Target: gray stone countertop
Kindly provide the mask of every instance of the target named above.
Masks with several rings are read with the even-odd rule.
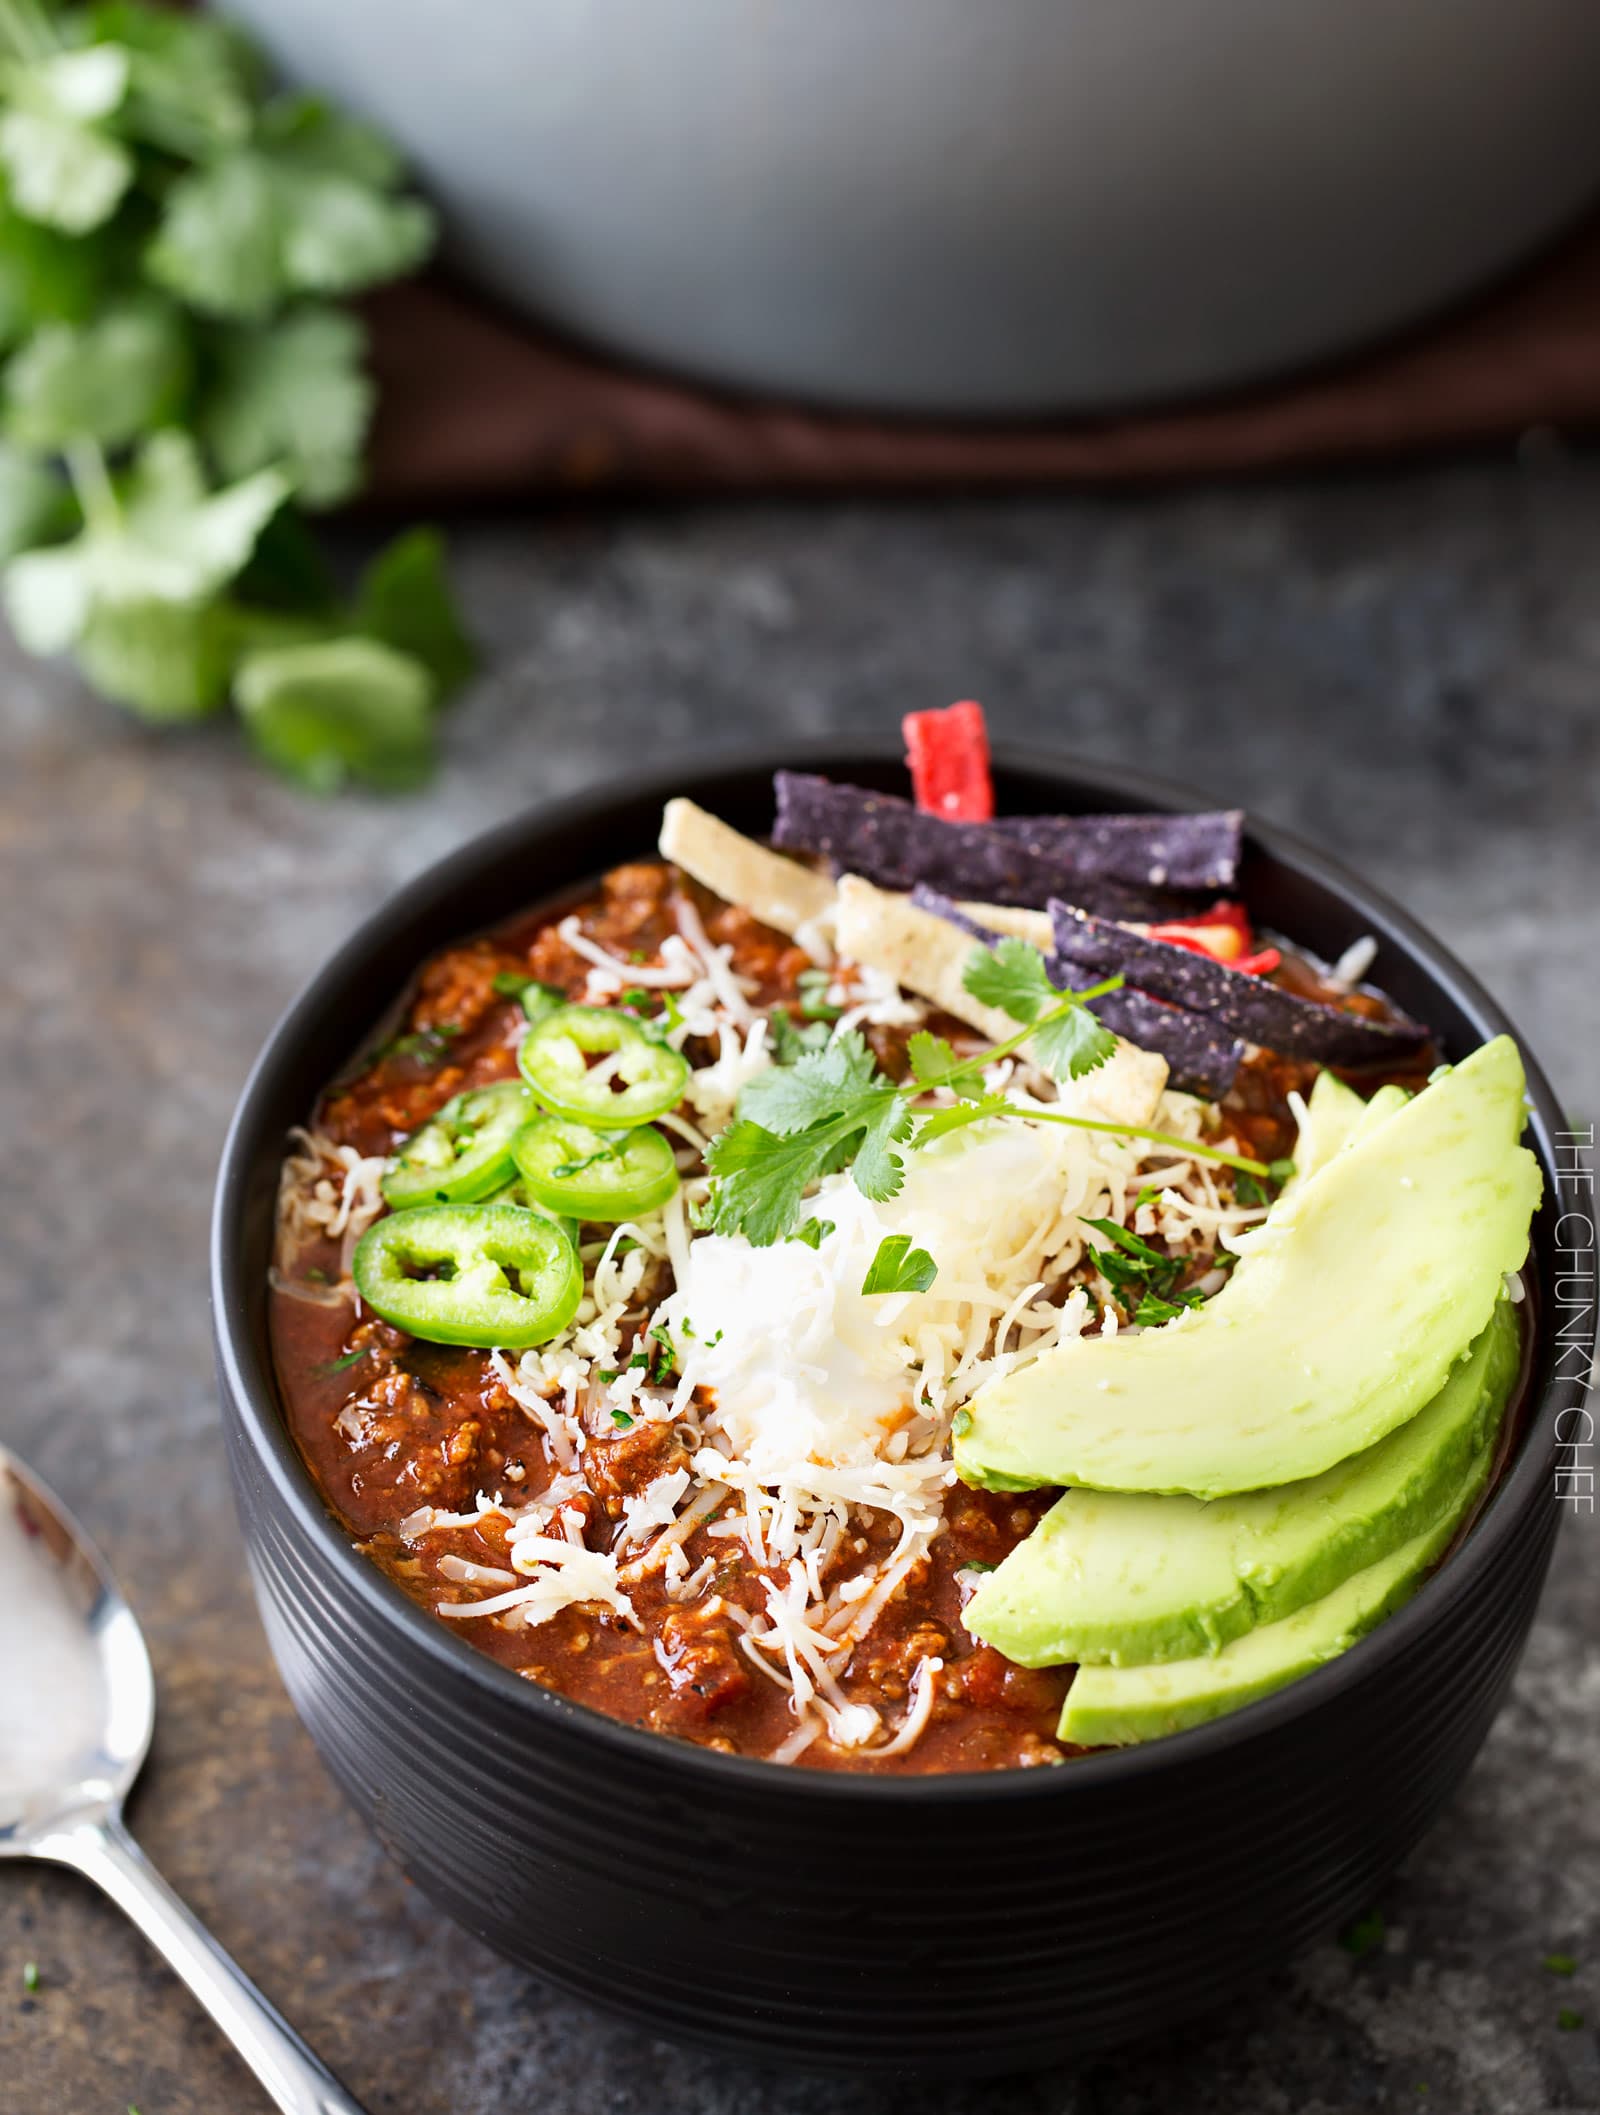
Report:
[[[681,759],[757,732],[890,728],[904,709],[981,696],[1000,734],[1152,767],[1322,839],[1422,915],[1510,1007],[1575,1112],[1600,1112],[1600,461],[1562,458],[1161,496],[1004,504],[752,508],[458,523],[452,547],[488,671],[450,718],[446,769],[422,801],[309,803],[252,767],[228,728],[163,739],[97,705],[70,677],[0,647],[0,1102],[4,1140],[0,1310],[9,1365],[0,1435],[21,1448],[100,1537],[148,1627],[161,1694],[160,1730],[133,1824],[170,1879],[376,2115],[1132,2115],[1144,2109],[1262,2115],[1431,2107],[1457,2115],[1600,2111],[1600,1521],[1571,1524],[1513,1699],[1455,1806],[1384,1893],[1385,1943],[1362,1959],[1329,1940],[1228,2017],[1077,2068],[980,2087],[779,2077],[652,2042],[526,1980],[448,1924],[402,1882],[338,1799],[278,1687],[243,1574],[214,1407],[203,1263],[210,1184],[226,1119],[255,1049],[296,984],[395,883],[488,822],[634,761]],[[29,2115],[242,2115],[262,2104],[195,2006],[112,1911],[67,1875],[15,1867],[0,1873],[0,2110]],[[1570,1981],[1541,1966],[1551,1952],[1577,1958]]]

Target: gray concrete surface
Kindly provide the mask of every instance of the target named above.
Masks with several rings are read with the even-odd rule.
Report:
[[[171,1880],[378,2115],[1130,2115],[1149,2110],[1268,2115],[1430,2107],[1460,2115],[1600,2111],[1600,1521],[1571,1527],[1514,1699],[1455,1807],[1383,1896],[1387,1943],[1359,1961],[1330,1940],[1229,2018],[1080,2068],[988,2086],[871,2086],[767,2075],[652,2043],[522,1979],[430,1911],[346,1815],[277,1686],[243,1577],[216,1427],[202,1262],[210,1183],[224,1124],[254,1049],[295,984],[391,885],[483,823],[637,758],[682,757],[755,730],[888,726],[902,709],[978,694],[1003,732],[1151,765],[1321,837],[1414,906],[1511,1005],[1575,1111],[1600,1111],[1600,461],[1554,459],[1205,494],[1041,504],[693,512],[458,525],[453,548],[489,671],[451,718],[447,769],[422,802],[310,804],[253,769],[227,729],[163,739],[0,646],[0,1327],[8,1361],[0,1434],[23,1449],[102,1538],[148,1626],[161,1690],[161,1730],[134,1824]],[[261,2104],[194,2006],[108,1908],[63,1874],[0,1871],[0,2111],[27,2115],[242,2115]],[[1577,1957],[1570,1982],[1540,1966],[1550,1951]]]

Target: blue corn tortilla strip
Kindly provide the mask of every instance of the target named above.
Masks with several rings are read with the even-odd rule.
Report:
[[[1181,1006],[1162,1003],[1141,991],[1125,988],[1090,1001],[1091,1010],[1112,1031],[1138,1047],[1161,1055],[1168,1063],[1170,1088],[1218,1101],[1230,1090],[1244,1053],[1244,1043],[1201,1016]],[[919,882],[911,893],[915,902],[991,947],[1002,937],[966,913],[947,896]],[[1053,983],[1063,989],[1073,989],[1074,975],[1071,965],[1053,957],[1045,965]]]
[[[1205,956],[1129,930],[1062,901],[1050,903],[1058,958],[1069,967],[1094,978],[1120,973],[1134,989],[1194,1012],[1249,1043],[1320,1064],[1352,1067],[1387,1061],[1423,1045],[1428,1030],[1402,1016],[1382,1022],[1308,1000]]]
[[[1182,891],[1213,892],[1232,883],[1238,867],[1239,814],[1013,818],[990,822],[953,821],[922,812],[903,800],[811,775],[781,771],[775,774],[776,818],[772,842],[780,848],[823,854],[838,871],[853,871],[885,888],[907,891],[923,880],[956,896],[1040,909],[1057,896],[1113,918],[1153,921],[1180,916],[1192,906]]]

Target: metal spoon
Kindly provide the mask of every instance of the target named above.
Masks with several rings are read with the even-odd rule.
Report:
[[[363,2115],[363,2111],[197,1920],[140,1851],[123,1824],[121,1807],[149,1748],[156,1708],[151,1667],[139,1625],[94,1548],[47,1489],[0,1447],[0,1857],[31,1857],[72,1866],[99,1884],[149,1938],[209,2012],[284,2115]]]

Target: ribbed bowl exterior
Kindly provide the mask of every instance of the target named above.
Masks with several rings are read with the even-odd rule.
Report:
[[[342,1789],[406,1872],[462,1925],[547,1979],[662,2033],[790,2063],[833,2069],[994,2073],[1133,2038],[1216,2006],[1364,1906],[1464,1777],[1503,1699],[1534,1613],[1558,1523],[1550,1413],[1564,1401],[1541,1342],[1519,1447],[1497,1494],[1461,1550],[1409,1607],[1338,1663],[1231,1719],[1145,1748],[1030,1772],[888,1781],[824,1775],[725,1758],[617,1725],[502,1671],[415,1608],[352,1551],[323,1509],[284,1432],[272,1393],[260,1289],[281,1134],[430,948],[646,847],[662,790],[689,790],[747,828],[762,825],[770,759],[525,820],[447,861],[356,937],[291,1012],[246,1091],[218,1187],[216,1304],[225,1423],[244,1536],[263,1619],[289,1693]],[[1270,836],[1252,849],[1251,899],[1266,916],[1328,949],[1370,929],[1405,949],[1395,993],[1466,1046],[1504,1024],[1483,993],[1399,914],[1303,849]],[[1010,809],[1167,805],[1170,788],[1034,763],[1000,774]],[[833,774],[892,784],[881,750],[817,758]],[[1551,1178],[1556,1105],[1534,1077],[1535,1135]],[[1541,1212],[1539,1269],[1548,1268],[1553,1205]]]

